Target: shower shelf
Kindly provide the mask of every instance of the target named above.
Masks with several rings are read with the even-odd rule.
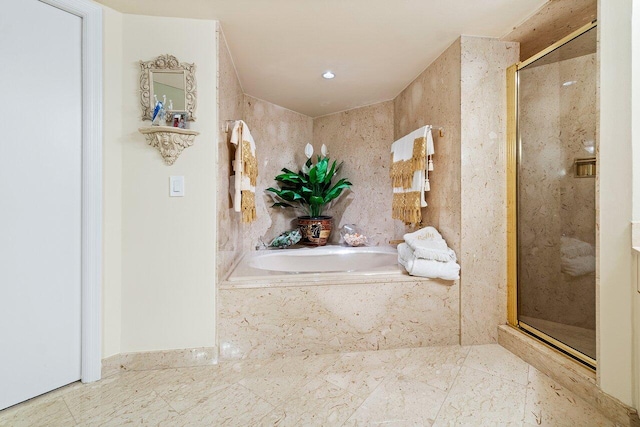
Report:
[[[574,176],[577,178],[592,178],[596,176],[596,157],[590,157],[586,158],[576,158],[574,162]]]

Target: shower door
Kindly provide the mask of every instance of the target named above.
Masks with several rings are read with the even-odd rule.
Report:
[[[596,24],[591,24],[541,53],[515,66],[512,95],[517,106],[515,118],[516,132],[512,141],[513,166],[510,200],[512,208],[510,245],[512,272],[510,279],[515,279],[514,313],[510,313],[510,322],[594,368],[596,364],[595,243],[595,217],[597,104]]]

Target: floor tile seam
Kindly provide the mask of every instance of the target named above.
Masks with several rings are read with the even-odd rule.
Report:
[[[341,387],[339,387],[346,391],[345,392],[349,393],[358,398],[362,399],[362,400],[358,406],[353,410],[345,420],[344,422],[340,424],[340,427],[344,426],[351,418],[364,404],[367,400],[373,393],[384,381],[384,380],[374,388],[372,392],[366,397],[368,398],[363,398],[360,396],[350,392]]]
[[[185,416],[190,412],[200,405],[201,403],[196,404],[188,409],[183,413],[174,407],[170,402],[165,399],[166,395],[163,395],[154,389],[151,390],[167,404],[169,408],[177,413],[180,417]],[[212,398],[225,390],[236,384],[227,384],[227,386],[219,390],[213,395],[209,395],[206,400]]]
[[[77,426],[79,423],[78,418],[71,409],[71,407],[67,399],[68,396],[64,395],[66,396],[62,396],[62,398],[64,402],[72,416]]]
[[[170,410],[175,412],[177,415],[177,417],[181,417],[185,414],[181,414],[180,411],[176,410],[165,398],[165,397],[160,394],[161,393],[156,392],[158,398],[162,400],[167,406]],[[187,411],[186,410],[185,415]]]
[[[395,371],[389,370],[388,373],[385,368],[385,374],[382,380],[379,384],[375,386],[369,394],[365,397],[348,390],[348,389],[334,382],[327,378],[320,377],[320,374],[318,374],[318,379],[329,383],[345,391],[358,398],[364,399],[363,401],[369,398],[378,387],[384,382],[385,382],[392,373],[395,373]],[[359,373],[368,372],[367,370],[358,370]],[[352,372],[357,372],[355,371],[349,371]]]
[[[462,367],[464,367],[468,369],[471,369],[477,372],[479,372],[496,377],[504,381],[511,383],[516,384],[523,387],[528,387],[528,381],[527,379],[527,384],[523,384],[519,382],[509,378],[506,378],[499,374],[495,372],[490,372],[487,370],[482,369],[475,367],[470,366],[463,364]],[[528,371],[528,366],[527,369]]]
[[[60,398],[64,404],[75,423],[74,425],[78,425],[79,423],[75,416],[71,410],[64,396],[60,396],[62,397]]]
[[[451,392],[451,390],[453,390],[457,380],[464,365],[464,361],[463,363],[459,368],[454,379],[451,383],[441,404],[436,415],[433,420],[434,425],[435,424],[442,410],[442,409],[447,401]]]
[[[229,386],[224,389],[225,390],[234,385],[241,387],[244,389],[256,398],[263,401],[272,408],[272,410],[276,408],[276,406],[275,406],[254,392],[250,389],[249,389],[238,382],[234,384]],[[273,411],[269,411],[268,413],[272,412]]]
[[[305,380],[303,379],[294,385],[294,387],[286,396],[282,398],[282,401],[277,404],[273,404],[268,400],[252,390],[247,386],[241,383],[245,378],[235,383],[247,389],[256,395],[264,400],[268,403],[275,408],[277,408],[287,402],[291,396],[293,396],[298,390],[303,388],[309,384],[312,381],[316,379],[322,380],[322,378],[318,378],[314,376],[315,377],[310,377]]]
[[[530,389],[529,385],[531,384],[530,380],[531,370],[531,365],[527,365],[527,384],[525,392],[524,406],[523,408],[522,421],[523,425],[525,424],[526,420],[527,412],[526,414],[527,409],[527,405],[530,395]]]

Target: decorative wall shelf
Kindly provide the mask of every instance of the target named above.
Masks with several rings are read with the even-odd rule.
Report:
[[[145,136],[146,140],[149,145],[158,149],[166,164],[171,165],[173,164],[185,148],[194,144],[195,136],[199,135],[199,132],[187,129],[165,126],[152,126],[139,128],[139,132]]]

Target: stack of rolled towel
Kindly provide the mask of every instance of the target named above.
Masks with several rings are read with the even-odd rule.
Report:
[[[455,280],[459,279],[459,275],[460,267],[457,263],[456,255],[454,251],[448,247],[446,242],[434,227],[426,227],[413,233],[404,234],[405,243],[398,244],[398,262],[405,267],[406,270],[410,275],[438,279],[451,280]]]
[[[561,237],[561,271],[564,273],[574,277],[581,276],[595,272],[595,251],[593,245],[578,239],[566,237]]]

